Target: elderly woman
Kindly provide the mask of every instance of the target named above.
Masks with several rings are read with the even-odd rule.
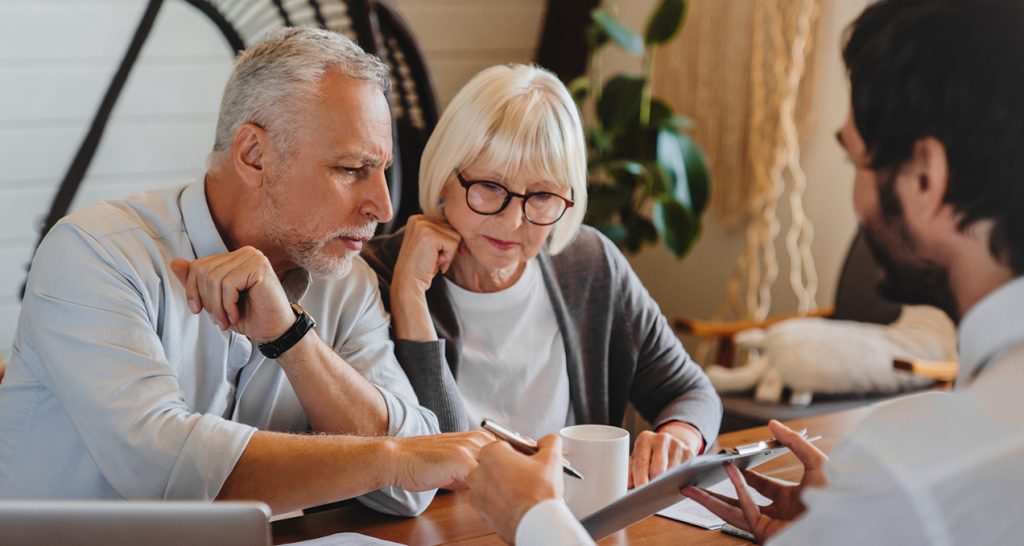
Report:
[[[637,436],[631,466],[632,481],[639,486],[702,450],[716,438],[721,416],[721,402],[701,368],[690,358],[620,251],[596,230],[581,225],[586,210],[587,184],[586,148],[578,110],[562,83],[548,71],[528,65],[494,66],[475,76],[448,105],[425,149],[420,170],[420,204],[425,214],[412,217],[402,231],[369,241],[363,256],[379,274],[382,296],[392,315],[396,352],[422,404],[436,412],[443,431],[464,431],[489,417],[535,437],[558,430],[567,424],[621,424],[628,401],[656,428]]]

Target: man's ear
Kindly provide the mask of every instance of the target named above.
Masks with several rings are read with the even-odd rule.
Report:
[[[236,171],[244,183],[251,187],[258,187],[262,185],[265,172],[265,157],[268,140],[266,131],[257,125],[250,123],[245,123],[238,128],[233,137],[231,151],[232,161]]]
[[[925,137],[915,142],[910,160],[903,168],[904,179],[908,182],[903,189],[904,206],[907,212],[913,211],[918,216],[925,220],[952,213],[952,209],[945,201],[949,180],[949,170],[948,159],[944,144],[934,137]]]

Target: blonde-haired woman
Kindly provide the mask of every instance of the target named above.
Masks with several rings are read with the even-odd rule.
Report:
[[[403,231],[371,240],[362,253],[380,277],[382,296],[391,313],[397,355],[422,403],[437,414],[443,431],[468,430],[488,416],[536,438],[572,423],[621,424],[628,401],[656,428],[637,437],[630,476],[639,486],[714,442],[721,418],[721,402],[700,367],[691,360],[619,250],[596,230],[582,226],[587,197],[586,147],[579,112],[562,83],[551,72],[528,65],[493,66],[474,77],[449,104],[425,148],[420,171],[420,205],[425,214],[412,217]]]

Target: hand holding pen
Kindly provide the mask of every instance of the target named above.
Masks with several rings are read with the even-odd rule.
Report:
[[[481,424],[482,427],[493,434],[499,439],[509,443],[514,448],[523,454],[530,455],[537,453],[538,449],[536,441],[490,419],[484,419]],[[570,464],[563,456],[563,472],[572,477],[579,479],[584,479],[582,475],[570,465]]]

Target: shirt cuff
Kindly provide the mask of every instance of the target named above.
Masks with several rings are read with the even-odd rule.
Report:
[[[414,406],[404,399],[377,385],[371,383],[380,393],[384,399],[388,414],[388,436],[416,436],[438,434],[440,430],[436,416],[429,410],[420,406]]]
[[[251,436],[257,431],[254,427],[234,422],[206,413],[198,421],[179,454],[172,470],[164,496],[164,500],[214,500],[247,446]]]
[[[517,527],[515,538],[515,543],[519,546],[527,546],[557,544],[571,546],[594,545],[594,541],[583,527],[575,518],[563,500],[559,499],[548,499],[535,505],[526,512]]]

